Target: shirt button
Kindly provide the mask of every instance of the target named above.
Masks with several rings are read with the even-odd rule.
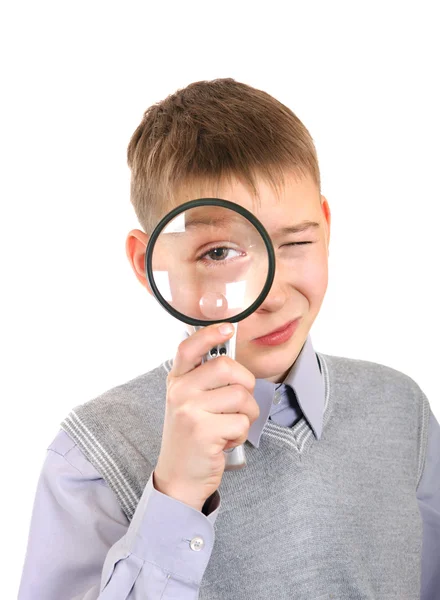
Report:
[[[204,546],[204,540],[200,537],[195,537],[191,540],[190,545],[191,549],[195,551],[200,551]]]
[[[281,400],[281,394],[277,391],[274,396],[273,403],[274,404],[279,404]]]

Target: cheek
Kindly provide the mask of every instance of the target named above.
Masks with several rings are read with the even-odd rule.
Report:
[[[292,273],[292,284],[300,293],[306,297],[311,305],[321,303],[327,288],[328,282],[328,263],[326,250],[322,248],[317,248],[314,252],[305,257],[301,260],[297,260],[291,267]]]

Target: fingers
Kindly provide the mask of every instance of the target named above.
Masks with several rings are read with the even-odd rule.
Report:
[[[203,356],[207,354],[211,348],[219,344],[223,343],[231,337],[234,331],[234,325],[227,323],[223,323],[207,326],[197,331],[179,344],[171,372],[174,377],[179,377],[191,371],[201,364]],[[222,333],[223,328],[229,329],[229,333]]]
[[[225,386],[232,386],[235,384],[241,384],[252,395],[255,387],[255,376],[245,367],[238,362],[227,356],[220,356],[202,364],[192,371],[185,374],[185,384],[197,390],[211,390]]]
[[[227,395],[222,388],[214,389],[204,395],[204,400],[200,404],[200,408],[207,412],[214,414],[233,414],[238,413],[245,414],[248,418],[251,425],[258,419],[260,412],[258,404],[250,392],[241,385],[234,385],[228,386]]]

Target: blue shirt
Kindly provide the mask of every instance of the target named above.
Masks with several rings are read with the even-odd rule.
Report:
[[[188,572],[193,571],[195,580],[201,580],[207,560],[198,550],[201,535],[205,543],[205,549],[214,545],[214,525],[220,506],[220,496],[217,491],[209,498],[201,512],[156,490],[151,475],[131,523],[127,520],[113,492],[66,432],[60,431],[49,448],[37,486],[28,544],[18,600],[138,600],[146,598],[192,600],[197,598],[197,593],[182,587],[178,579],[168,576],[173,564],[185,564]],[[300,443],[305,443],[310,435],[321,438],[324,404],[324,385],[318,362],[309,336],[283,383],[273,383],[263,379],[257,379],[254,394],[260,409],[259,419],[249,428],[248,441],[258,448],[263,427],[268,419],[290,428],[304,415],[306,421],[300,433]],[[431,411],[425,467],[417,493],[423,529],[421,600],[440,600],[440,427]],[[192,540],[184,552],[177,549],[181,539]],[[155,556],[154,562],[138,558],[151,555]],[[157,547],[165,548],[159,561]]]

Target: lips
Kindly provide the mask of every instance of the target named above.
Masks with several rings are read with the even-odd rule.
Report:
[[[295,321],[298,319],[299,318],[297,318],[286,323],[280,327],[267,333],[260,336],[257,338],[253,338],[255,339],[259,339],[263,337],[267,337],[281,332],[285,330],[290,325]]]

